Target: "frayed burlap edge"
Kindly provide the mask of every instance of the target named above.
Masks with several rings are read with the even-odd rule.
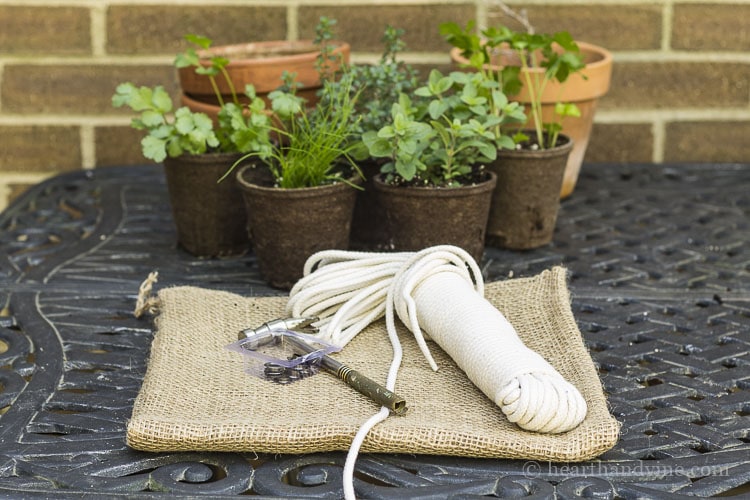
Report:
[[[132,448],[148,451],[244,451],[276,453],[309,453],[347,449],[360,425],[378,410],[377,405],[324,372],[290,385],[278,385],[243,373],[243,357],[224,348],[237,338],[238,331],[283,315],[286,297],[246,298],[234,294],[191,287],[174,287],[159,291],[160,310],[147,373],[127,427],[127,442]],[[565,270],[557,267],[530,278],[515,279],[487,284],[486,297],[507,316],[529,348],[536,350],[581,391],[588,404],[588,416],[578,428],[560,435],[527,432],[508,422],[500,410],[474,386],[434,342],[429,344],[440,369],[433,373],[407,330],[399,330],[405,354],[395,391],[406,398],[410,411],[403,417],[392,416],[372,430],[362,446],[362,452],[406,453],[537,460],[576,461],[591,459],[611,448],[618,440],[619,424],[609,413],[601,383],[571,312]],[[393,353],[382,321],[368,327],[335,357],[383,383]]]

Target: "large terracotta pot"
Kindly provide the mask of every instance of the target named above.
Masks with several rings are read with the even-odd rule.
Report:
[[[574,146],[573,140],[561,134],[556,147],[543,150],[499,150],[496,161],[486,167],[497,175],[497,185],[493,194],[489,219],[487,225],[487,243],[493,246],[518,250],[531,249],[547,244],[552,240],[560,204],[559,194],[568,157]]]
[[[257,94],[264,95],[278,88],[282,83],[282,76],[285,71],[296,74],[295,81],[301,85],[300,91],[314,94],[314,90],[322,86],[316,62],[321,50],[310,40],[298,41],[271,41],[213,47],[198,52],[198,56],[208,58],[221,55],[230,61],[225,68],[237,93],[243,93],[246,84],[253,84]],[[208,77],[196,73],[194,67],[178,68],[178,76],[183,93],[195,100],[216,104],[215,92]],[[349,63],[350,45],[344,42],[333,42],[336,46],[333,51],[330,71],[337,71],[343,63]],[[227,101],[232,98],[230,88],[223,75],[216,75],[215,80],[219,91]],[[211,67],[207,59],[203,66]]]
[[[555,102],[574,102],[581,111],[581,117],[567,117],[563,119],[563,133],[569,136],[574,142],[574,147],[568,158],[560,195],[563,199],[571,195],[574,190],[589,140],[598,99],[606,94],[610,86],[613,58],[609,51],[601,47],[585,42],[577,42],[586,66],[579,72],[572,74],[564,84],[554,81],[549,82],[542,96],[543,108],[543,120],[551,121],[555,118],[554,110]],[[453,48],[450,57],[461,66],[468,65],[468,60],[462,56],[460,48]],[[529,103],[528,90],[524,87],[518,95],[512,96],[513,100],[524,103]],[[545,68],[533,68],[528,71],[542,75]],[[526,126],[533,127],[533,121]],[[522,82],[526,79],[521,75]]]
[[[245,166],[237,172],[236,178],[243,195],[247,213],[248,229],[261,274],[271,286],[289,290],[303,275],[304,262],[313,254],[324,249],[348,249],[352,216],[357,190],[343,182],[316,187],[289,189],[273,187],[271,176],[264,167]],[[358,183],[359,177],[350,180]]]
[[[166,158],[164,164],[167,186],[179,245],[193,255],[203,257],[222,257],[246,253],[250,248],[250,243],[246,229],[246,215],[240,190],[235,183],[228,180],[216,183],[241,156],[240,154],[221,153],[209,154],[184,155],[174,158]]]
[[[446,244],[457,246],[464,249],[478,261],[482,258],[485,242],[485,233],[492,195],[497,181],[495,174],[487,171],[485,179],[477,184],[451,188],[396,186],[385,183],[381,174],[376,176],[373,183],[381,210],[385,217],[385,248],[398,251],[418,251],[431,246]]]

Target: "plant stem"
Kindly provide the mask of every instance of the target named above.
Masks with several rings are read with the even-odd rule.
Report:
[[[222,107],[225,105],[223,98],[219,89],[216,81],[213,75],[209,75],[209,80],[210,82],[214,92],[217,97],[219,106]]]
[[[232,97],[234,103],[239,106],[240,105],[238,97],[236,91],[236,89],[226,68],[222,66],[221,69],[222,74],[230,90]],[[219,93],[217,88],[215,88],[220,101],[222,100]]]

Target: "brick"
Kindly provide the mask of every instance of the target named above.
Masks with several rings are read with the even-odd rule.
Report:
[[[70,126],[1,126],[0,131],[3,138],[3,146],[0,150],[0,171],[9,171],[29,173],[50,172],[75,170],[81,168],[80,135],[78,127]]]
[[[96,166],[108,166],[134,164],[144,164],[153,162],[144,158],[141,151],[140,141],[144,135],[143,131],[136,130],[126,126],[119,127],[115,126],[109,127],[97,127],[95,130],[95,144]]]
[[[188,45],[183,38],[185,34],[196,34],[211,37],[216,45],[243,43],[257,41],[287,39],[286,7],[211,7],[159,5],[155,6],[141,5],[113,6],[108,9],[107,22],[108,37],[107,50],[114,54],[174,54],[185,49]]]
[[[750,51],[750,5],[707,3],[703,4],[675,4],[673,18],[672,47],[681,50],[695,50]]]
[[[88,9],[73,7],[38,7],[16,6],[0,6],[0,44],[3,54],[81,55],[91,53],[91,23]]]
[[[537,33],[551,33],[559,31],[568,31],[575,39],[599,45],[612,50],[658,49],[661,43],[662,27],[661,6],[643,3],[639,5],[613,5],[601,4],[581,5],[511,6],[518,13],[522,7],[526,9],[528,18]],[[514,29],[522,29],[520,23],[496,11],[489,11],[488,16],[488,25],[505,24]],[[625,36],[636,32],[637,36]]]
[[[162,85],[171,91],[177,88],[177,78],[175,70],[170,66],[136,66],[90,65],[38,65],[8,64],[4,71],[0,93],[4,112],[19,113],[111,114],[115,112],[126,112],[113,109],[111,99],[117,85],[124,81],[131,81],[138,85]]]
[[[666,130],[664,161],[687,162],[746,162],[750,155],[750,143],[748,139],[750,135],[750,122],[746,121],[732,122],[676,122],[667,124]]]
[[[628,124],[598,124],[594,123],[591,135],[584,159],[585,162],[610,162],[614,163],[627,162],[652,162],[654,140],[650,123]]]
[[[408,51],[443,51],[447,53],[450,48],[439,33],[439,25],[444,22],[455,21],[462,25],[475,16],[474,5],[466,4],[395,5],[377,6],[320,6],[300,7],[298,13],[300,38],[313,38],[315,26],[322,15],[337,19],[336,33],[337,37],[350,43],[353,51],[381,53],[383,48],[381,40],[386,26],[391,25],[405,30],[404,38]]]
[[[642,108],[698,108],[747,106],[750,94],[750,65],[738,63],[706,62],[620,62],[614,61],[612,83],[607,98],[607,106],[637,109]]]

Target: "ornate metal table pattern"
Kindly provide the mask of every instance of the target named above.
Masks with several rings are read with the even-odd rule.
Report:
[[[586,165],[574,196],[563,202],[553,245],[533,251],[513,252],[488,248],[482,266],[488,280],[532,275],[559,263],[569,268],[573,310],[609,396],[612,413],[623,423],[621,442],[595,462],[571,464],[398,455],[366,455],[358,460],[356,490],[363,498],[578,497],[612,498],[705,496],[749,491],[750,467],[750,165]],[[161,285],[191,284],[251,295],[279,295],[260,281],[252,254],[236,259],[198,260],[177,249],[161,168],[143,166],[108,168],[62,175],[36,186],[0,215],[0,478],[0,496],[77,497],[92,493],[129,496],[246,495],[340,498],[343,452],[300,456],[259,456],[254,454],[142,453],[124,445],[125,425],[145,371],[152,334],[151,321],[131,317],[138,286],[150,270],[159,270]]]

